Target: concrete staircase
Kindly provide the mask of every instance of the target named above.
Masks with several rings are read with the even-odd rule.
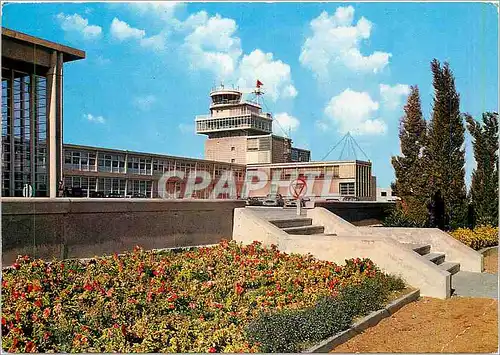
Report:
[[[422,256],[429,261],[433,262],[435,264],[441,269],[448,272],[453,275],[460,271],[460,264],[455,262],[445,261],[446,257],[444,253],[436,252],[431,252],[431,245],[427,244],[423,244],[403,243],[403,244],[417,253]]]
[[[465,272],[480,273],[482,262],[481,255],[441,231],[433,229],[414,228],[356,227],[323,208],[303,209],[301,214],[297,215],[296,208],[275,208],[253,206],[235,210],[235,220],[233,230],[233,239],[247,244],[257,239],[266,244],[274,244],[287,253],[309,253],[320,259],[341,263],[346,259],[353,257],[368,257],[387,272],[400,275],[409,284],[420,289],[422,296],[445,298],[452,296],[454,290],[453,280]]]

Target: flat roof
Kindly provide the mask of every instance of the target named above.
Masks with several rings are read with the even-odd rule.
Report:
[[[371,162],[362,161],[358,160],[346,160],[344,161],[318,161],[300,162],[278,163],[249,164],[247,164],[247,168],[261,168],[265,167],[270,168],[295,168],[315,166],[326,166],[348,164],[356,164],[371,165]]]
[[[63,143],[63,149],[69,148],[71,149],[75,149],[99,151],[109,153],[118,153],[123,154],[127,153],[132,155],[145,156],[156,158],[171,159],[188,161],[193,162],[208,163],[245,168],[245,165],[233,163],[218,161],[209,160],[194,158],[176,156],[172,156],[163,154],[153,153],[149,153],[133,151],[119,149],[105,148],[101,147],[80,145],[65,143]]]
[[[42,47],[58,51],[63,53],[64,62],[74,61],[75,60],[84,59],[86,55],[85,51],[74,48],[53,42],[40,38],[36,37],[17,31],[2,27],[2,37],[5,37]]]

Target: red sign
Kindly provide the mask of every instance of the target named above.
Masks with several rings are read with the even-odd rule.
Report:
[[[289,189],[292,195],[295,199],[299,199],[303,194],[305,194],[307,186],[306,180],[302,178],[299,178],[291,182]]]

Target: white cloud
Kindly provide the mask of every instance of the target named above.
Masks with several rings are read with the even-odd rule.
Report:
[[[184,3],[173,1],[156,1],[152,2],[140,1],[141,2],[128,3],[132,11],[142,16],[152,15],[161,19],[161,20],[168,21],[174,20],[174,15],[176,11],[185,5]]]
[[[187,51],[194,69],[208,69],[214,72],[218,79],[223,79],[228,77],[234,73],[236,69],[238,58],[242,55],[241,43],[240,39],[234,35],[237,29],[236,22],[231,19],[222,17],[218,14],[209,18],[204,12],[195,14],[185,21],[192,22],[192,32],[186,36],[184,46]],[[197,21],[192,20],[194,15]]]
[[[302,65],[313,71],[318,77],[327,78],[336,67],[339,70],[347,68],[351,71],[358,73],[377,73],[388,65],[391,54],[384,52],[376,51],[371,54],[365,56],[361,53],[360,48],[362,41],[370,38],[372,26],[371,22],[362,17],[354,25],[354,9],[351,5],[347,7],[338,7],[333,15],[329,16],[327,12],[323,12],[309,23],[312,30],[312,35],[305,40],[299,59]]]
[[[350,89],[346,89],[340,94],[332,98],[327,105],[324,111],[329,120],[321,122],[317,122],[318,127],[323,130],[330,127],[331,123],[335,125],[340,133],[345,133],[349,132],[360,135],[369,134],[383,134],[387,129],[386,123],[379,119],[373,118],[379,108],[379,103],[373,100],[367,92],[357,92]]]
[[[101,116],[95,116],[89,113],[85,114],[82,116],[87,120],[91,122],[101,123],[105,123],[105,119]]]
[[[273,53],[265,53],[258,49],[256,49],[248,55],[243,56],[239,65],[238,74],[239,78],[237,82],[238,86],[248,88],[254,86],[257,79],[263,83],[263,91],[274,101],[281,97],[296,97],[297,91],[291,83],[291,70],[289,65],[284,63],[280,60],[273,60]]]
[[[301,122],[295,117],[283,112],[278,114],[274,115],[273,128],[273,133],[280,135],[288,135],[289,132],[297,130]]]
[[[159,34],[148,37],[142,38],[140,40],[140,45],[143,47],[151,49],[155,51],[161,51],[165,49],[166,43],[166,34],[162,33],[159,33]]]
[[[59,13],[56,17],[56,20],[59,22],[62,29],[67,32],[77,32],[83,35],[83,39],[94,39],[100,37],[102,33],[102,27],[95,25],[89,25],[88,20],[80,16],[79,14],[67,15],[63,13]]]
[[[380,92],[382,104],[385,107],[390,110],[394,110],[400,107],[404,98],[410,93],[410,86],[403,84],[397,84],[393,86],[388,85],[384,84],[380,84]]]
[[[147,95],[147,96],[135,98],[134,102],[135,106],[144,111],[151,109],[151,107],[155,104],[157,100],[155,96],[153,95]]]
[[[182,123],[178,125],[178,127],[182,134],[193,134],[195,130],[194,125],[195,124],[186,124]]]
[[[110,29],[111,35],[116,39],[120,41],[131,39],[141,39],[145,37],[146,33],[144,30],[139,29],[131,27],[128,23],[122,21],[115,17],[112,21]]]
[[[254,87],[256,80],[260,80],[264,85],[263,90],[274,102],[279,98],[292,98],[297,95],[297,91],[292,82],[290,66],[282,61],[273,58],[273,53],[265,53],[258,48],[247,55],[243,55],[240,38],[236,36],[237,24],[233,19],[224,18],[217,14],[211,17],[203,10],[192,15],[177,27],[179,31],[187,31],[184,45],[191,62],[191,68],[197,70],[208,70],[213,72],[217,80],[225,80],[232,81],[242,88]]]

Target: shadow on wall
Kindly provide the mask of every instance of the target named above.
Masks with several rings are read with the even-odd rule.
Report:
[[[132,250],[134,246],[139,245],[146,249],[180,247],[218,243],[222,239],[231,239],[232,234],[234,209],[245,205],[245,201],[223,200],[212,201],[150,200],[97,199],[74,199],[64,198],[54,199],[38,198],[30,199],[2,198],[2,249],[3,267],[12,264],[18,255],[27,255],[44,259],[59,258],[83,258]]]

